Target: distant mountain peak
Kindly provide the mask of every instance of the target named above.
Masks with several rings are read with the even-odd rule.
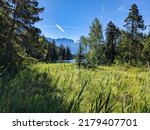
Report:
[[[65,38],[58,38],[53,40],[68,40],[75,41],[73,39]]]
[[[77,48],[78,48],[77,44],[75,44],[75,41],[73,39],[63,38],[51,39],[53,38],[47,38],[48,41],[52,42],[54,40],[55,41],[57,46],[60,46],[62,43],[66,48],[68,46],[71,50],[72,54],[75,54],[77,52]]]

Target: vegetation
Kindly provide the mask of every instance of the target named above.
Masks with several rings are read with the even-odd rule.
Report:
[[[136,4],[132,5],[128,16],[125,20],[125,24],[126,30],[120,30],[111,20],[107,25],[104,39],[101,22],[96,17],[90,27],[88,36],[81,36],[79,40],[79,48],[76,57],[76,64],[47,64],[50,62],[54,62],[57,60],[68,60],[73,58],[69,47],[64,47],[62,43],[58,48],[54,40],[49,42],[44,36],[41,36],[41,30],[34,26],[34,24],[42,19],[38,15],[45,9],[38,6],[38,0],[0,0],[0,112],[97,112],[150,112],[150,62],[150,33],[145,35],[143,31],[146,27]]]
[[[28,63],[33,63],[36,61],[44,61],[53,62],[57,60],[58,58],[64,60],[62,59],[67,59],[67,60],[72,58],[71,50],[67,47],[62,46],[58,47],[55,45],[55,41],[50,42],[43,36],[41,36],[41,30],[34,26],[35,23],[41,20],[39,17],[39,13],[44,12],[44,8],[39,8],[38,3],[39,5],[38,0],[21,0],[23,1],[17,0],[1,0],[0,3],[0,42],[1,40],[0,47],[0,66],[2,66],[5,68],[10,67],[12,68],[20,66],[25,63],[30,64]]]
[[[62,43],[59,47],[57,47],[55,41],[50,42],[43,36],[41,36],[41,31],[33,25],[40,20],[39,15],[45,8],[39,8],[37,0],[34,1],[30,0],[24,0],[21,2],[18,0],[4,0],[0,2],[1,7],[0,10],[0,38],[1,42],[0,49],[0,66],[3,66],[5,68],[10,67],[12,68],[17,67],[25,63],[30,63],[33,61],[55,62],[57,60],[68,60],[73,58],[69,47],[64,47]],[[102,26],[98,18],[95,18],[90,27],[89,33],[87,37],[81,35],[79,49],[77,55],[77,64],[80,68],[81,62],[89,68],[95,68],[99,65],[110,65],[116,63],[120,64],[124,64],[128,63],[130,65],[139,67],[146,64],[149,66],[149,56],[150,52],[149,47],[149,40],[150,34],[147,35],[142,32],[146,27],[136,4],[132,4],[128,17],[125,19],[125,23],[126,31],[119,29],[111,20],[107,25],[105,34],[106,38],[105,40],[103,36]]]
[[[84,69],[78,69],[75,65],[71,64],[45,64],[40,63],[28,66],[26,69],[21,70],[17,74],[11,73],[11,74],[6,71],[0,74],[0,96],[1,94],[0,103],[0,112],[150,112],[150,78],[149,80],[150,74],[145,68],[141,69],[135,67],[125,66],[111,66],[113,67],[105,66],[101,66],[94,70]]]
[[[57,48],[56,44],[54,40],[52,42],[46,41],[47,43],[47,47],[48,45],[47,50],[48,51],[46,60],[49,62],[56,62],[58,60],[71,60],[73,58],[73,54],[72,56],[71,51],[69,47],[68,46],[66,47],[62,46],[64,45],[62,44],[58,47]]]
[[[117,54],[117,46],[119,43],[118,44],[119,38],[120,33],[118,28],[114,25],[115,24],[110,21],[107,26],[106,31],[106,49],[105,53],[107,62],[109,64],[113,64],[116,56]]]
[[[0,50],[2,54],[0,57],[0,65],[3,66],[16,66],[20,65],[23,61],[25,61],[28,55],[30,55],[34,58],[39,59],[44,59],[45,57],[45,53],[42,43],[39,42],[39,37],[40,31],[38,28],[34,27],[34,23],[40,21],[38,14],[44,10],[44,8],[38,8],[38,2],[35,0],[34,2],[31,0],[21,0],[23,1],[15,0],[1,0],[0,3],[0,20],[1,18],[0,25],[1,29],[0,38],[2,41],[1,50]]]
[[[136,66],[140,67],[140,66],[148,64],[149,67],[149,57],[150,51],[149,47],[148,47],[150,43],[148,39],[149,39],[150,35],[149,34],[147,35],[142,32],[146,29],[146,26],[144,25],[144,21],[139,13],[139,12],[138,8],[136,4],[132,4],[131,9],[130,8],[128,17],[125,19],[125,23],[124,27],[126,27],[126,30],[122,30],[120,29],[111,21],[108,23],[105,31],[105,35],[106,39],[105,40],[103,39],[102,26],[100,22],[97,18],[93,21],[91,26],[90,27],[89,35],[87,37],[82,36],[80,40],[81,43],[84,48],[83,50],[84,54],[84,58],[83,60],[87,63],[87,67],[91,66],[89,67],[95,68],[99,65],[111,65],[115,63],[120,64],[128,64],[132,66]],[[82,40],[83,38],[84,37],[84,40]],[[80,47],[79,50],[81,49]]]
[[[93,20],[91,27],[90,25],[90,29],[89,36],[87,37],[81,36],[79,42],[80,40],[79,50],[77,54],[77,56],[82,55],[80,54],[81,52],[81,47],[82,45],[82,49],[84,53],[84,60],[87,64],[87,67],[92,68],[93,68],[97,67],[100,63],[101,62],[103,61],[105,57],[101,57],[103,56],[103,51],[102,51],[103,46],[102,42],[103,38],[102,31],[102,25],[101,25],[99,20],[96,17],[94,21]],[[79,64],[78,62],[77,64]]]

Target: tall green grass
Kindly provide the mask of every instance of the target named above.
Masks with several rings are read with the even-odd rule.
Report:
[[[101,66],[94,70],[86,69],[78,69],[75,65],[71,64],[47,64],[39,63],[37,64],[31,65],[24,69],[16,73],[5,71],[1,71],[0,76],[0,112],[89,112],[93,113],[106,112],[150,112],[150,72],[143,68],[138,68],[127,66]]]

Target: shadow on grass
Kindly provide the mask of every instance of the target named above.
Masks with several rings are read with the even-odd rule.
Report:
[[[57,113],[62,112],[60,113],[80,112],[80,109],[81,103],[84,97],[83,94],[87,85],[88,85],[89,81],[87,80],[81,84],[80,89],[77,94],[74,95],[72,100],[71,101],[67,103],[66,101],[65,92],[62,90],[58,89],[58,85],[59,77],[54,79],[49,75],[45,72],[40,72],[35,69],[27,68],[23,70],[18,71],[20,72],[15,73],[11,71],[5,71],[1,73],[0,82],[0,96],[1,94],[0,103],[0,112],[15,113]],[[111,112],[110,111],[107,107],[109,102],[111,93],[110,92],[104,103],[102,103],[103,95],[104,95],[102,92],[98,99],[96,99],[96,108],[93,106],[93,110],[88,112]],[[102,111],[102,109],[105,107],[106,110]],[[110,110],[113,106],[113,104],[110,108]],[[100,110],[98,111],[96,110],[100,108]],[[95,102],[93,101],[92,105]]]
[[[17,112],[26,113],[30,113],[35,112],[33,113],[41,112],[39,113],[50,112],[66,112],[65,107],[63,99],[64,99],[63,92],[60,91],[57,87],[57,83],[58,78],[52,85],[52,80],[50,76],[47,75],[47,73],[39,73],[38,70],[27,68],[15,74],[13,72],[9,71],[1,72],[0,77],[0,112],[12,112],[19,113]]]
[[[67,103],[67,98],[65,95],[65,91],[61,89],[58,89],[62,87],[58,87],[59,77],[53,77],[53,78],[46,72],[41,72],[37,69],[28,67],[28,68],[21,70],[18,72],[11,71],[6,70],[0,71],[0,112],[15,113],[61,113],[80,112],[84,112],[80,110],[83,100],[87,100],[83,93],[85,92],[90,81],[86,79],[81,84],[80,89],[77,94],[76,92],[74,95],[72,99],[68,102]],[[105,88],[100,91],[98,95],[95,95],[95,98],[89,103],[91,104],[88,109],[90,113],[98,113],[102,112],[106,113],[115,112],[115,107],[122,108],[120,112],[150,112],[150,109],[149,100],[143,97],[145,103],[141,104],[137,104],[133,99],[132,94],[125,98],[125,102],[121,104],[123,105],[116,106],[117,102],[118,104],[118,99],[113,99],[112,91],[108,91],[110,90]]]

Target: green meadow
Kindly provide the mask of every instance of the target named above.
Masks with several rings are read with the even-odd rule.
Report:
[[[18,72],[1,71],[0,76],[0,112],[68,112],[88,112],[93,113],[106,112],[111,113],[109,112],[125,113],[150,112],[150,72],[145,68],[139,68],[127,66],[100,66],[93,70],[91,69],[79,69],[73,64],[53,64],[40,63],[31,65],[23,69]]]

